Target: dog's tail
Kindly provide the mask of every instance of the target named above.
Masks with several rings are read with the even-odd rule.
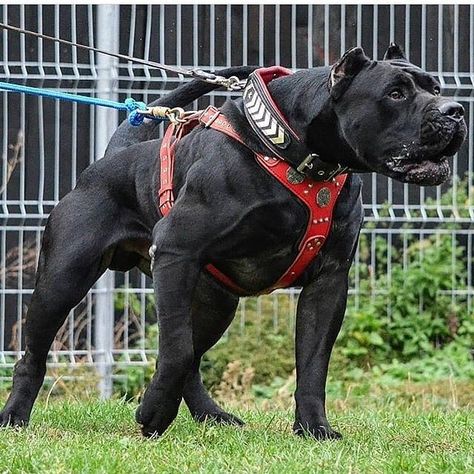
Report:
[[[115,132],[109,142],[105,155],[110,155],[122,149],[139,142],[159,138],[159,122],[150,121],[137,127],[131,126],[125,119]],[[149,105],[153,106],[184,107],[188,105],[200,97],[220,87],[221,86],[209,83],[196,79],[175,89]],[[236,76],[240,79],[245,79],[258,67],[254,66],[240,66],[219,70],[217,74],[227,78],[232,76]]]

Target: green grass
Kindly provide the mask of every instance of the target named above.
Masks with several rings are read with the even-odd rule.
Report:
[[[47,406],[44,401],[37,404],[29,429],[0,430],[0,472],[61,472],[148,473],[158,472],[175,473],[199,472],[212,473],[238,472],[301,473],[328,472],[340,473],[459,472],[474,472],[474,412],[469,404],[459,407],[456,400],[438,399],[432,396],[409,396],[387,390],[387,394],[370,397],[350,395],[348,399],[334,400],[330,403],[330,417],[334,427],[345,435],[342,441],[319,442],[295,437],[291,432],[292,411],[260,411],[255,407],[233,410],[248,423],[244,429],[195,424],[185,409],[181,410],[176,421],[161,439],[143,440],[133,418],[135,405],[117,400],[102,402],[94,398],[84,401],[70,399],[51,399]]]

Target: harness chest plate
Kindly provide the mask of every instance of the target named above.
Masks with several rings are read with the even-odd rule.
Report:
[[[276,179],[304,204],[308,211],[308,221],[305,232],[298,247],[298,253],[294,261],[282,276],[271,287],[259,293],[266,294],[278,288],[286,288],[291,286],[301,275],[318,254],[325,242],[331,229],[333,210],[346,179],[347,174],[341,174],[325,182],[315,181],[298,173],[298,179],[294,178],[296,171],[284,160],[255,153],[255,157],[260,166]],[[170,212],[174,201],[172,180],[173,176],[175,147],[178,140],[196,126],[200,124],[219,131],[244,144],[240,137],[220,111],[213,107],[208,107],[203,113],[192,118],[185,124],[169,126],[164,136],[160,151],[160,186],[158,198],[160,211],[164,217]],[[249,293],[237,285],[226,275],[213,265],[209,264],[205,269],[230,290],[237,294],[243,295]]]

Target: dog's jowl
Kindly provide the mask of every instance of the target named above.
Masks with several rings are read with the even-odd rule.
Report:
[[[160,331],[158,368],[142,399],[136,418],[146,436],[162,434],[174,419],[183,398],[195,420],[211,419],[221,423],[242,424],[241,420],[223,410],[210,398],[201,381],[199,370],[201,356],[218,341],[234,317],[239,297],[273,289],[277,282],[302,288],[297,310],[296,339],[296,365],[297,373],[295,433],[320,439],[341,437],[327,421],[325,410],[325,387],[329,358],[345,312],[349,273],[363,218],[358,172],[375,172],[415,185],[439,185],[450,177],[449,159],[460,147],[467,133],[461,105],[440,96],[440,87],[436,79],[406,60],[398,46],[390,45],[383,61],[371,61],[360,48],[351,49],[333,66],[298,71],[293,74],[280,68],[278,74],[243,66],[219,72],[224,76],[251,77],[244,98],[227,101],[217,115],[195,124],[173,142],[174,172],[161,182],[159,126],[152,122],[135,129],[124,122],[113,136],[104,158],[84,170],[75,189],[63,198],[51,214],[45,230],[34,291],[26,317],[26,352],[15,368],[12,392],[0,416],[0,425],[27,425],[32,407],[44,379],[46,357],[56,333],[69,313],[107,268],[124,271],[136,267],[153,277]],[[323,209],[332,205],[328,232],[321,241],[308,241],[315,258],[302,260],[302,245],[310,224],[319,225],[319,214],[307,222],[311,206]],[[151,105],[184,106],[217,86],[192,81]],[[305,204],[293,190],[303,182],[315,187],[313,203]],[[257,159],[259,155],[286,167],[281,180]],[[166,191],[170,207],[161,213],[159,189]],[[293,278],[281,279],[288,271]]]

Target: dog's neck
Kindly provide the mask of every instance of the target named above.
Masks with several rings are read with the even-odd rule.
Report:
[[[269,92],[290,126],[299,135],[300,141],[292,139],[290,145],[281,153],[289,162],[295,165],[300,164],[310,153],[316,153],[325,162],[335,166],[338,164],[359,170],[364,170],[364,166],[357,158],[355,153],[340,134],[337,117],[333,109],[327,84],[330,68],[315,68],[297,72],[291,75],[273,80],[268,85]],[[255,152],[265,154],[271,154],[265,145],[249,126],[244,111],[243,101],[239,99],[235,101],[228,101],[221,110],[231,120],[237,131],[245,140],[247,145]]]
[[[300,138],[300,143],[292,143],[288,150],[288,159],[299,162],[310,153],[316,153],[323,161],[334,165],[338,164],[357,170],[365,171],[365,166],[341,134],[338,120],[334,110],[328,87],[330,68],[322,67],[299,71],[291,75],[270,82],[268,86],[269,91],[290,125]]]

